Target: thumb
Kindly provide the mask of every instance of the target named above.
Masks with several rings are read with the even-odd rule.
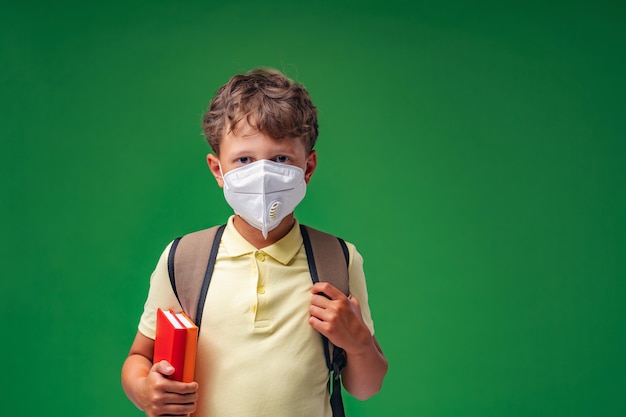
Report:
[[[163,375],[168,376],[173,374],[175,370],[173,366],[167,361],[163,360],[153,365],[151,370],[152,372],[156,372]]]

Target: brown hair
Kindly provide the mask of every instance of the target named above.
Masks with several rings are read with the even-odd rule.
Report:
[[[260,68],[252,70],[245,74],[233,76],[228,83],[219,88],[203,118],[203,131],[207,141],[215,153],[219,155],[219,148],[222,137],[228,132],[232,132],[240,121],[245,120],[253,127],[274,139],[293,138],[301,138],[309,152],[313,149],[318,135],[317,111],[303,85],[293,81],[277,70]]]

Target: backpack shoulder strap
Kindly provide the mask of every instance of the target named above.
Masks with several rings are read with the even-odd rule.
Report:
[[[340,290],[349,297],[349,275],[348,271],[349,261],[349,254],[346,242],[342,239],[307,226],[301,225],[301,232],[311,276],[314,283],[321,281],[328,282]],[[347,363],[345,351],[341,348],[333,345],[326,337],[322,336],[325,355],[331,378],[329,385],[331,392],[330,402],[334,417],[344,417],[345,413],[341,393],[341,383],[340,376]]]
[[[315,229],[308,226],[300,225],[310,271],[312,276],[313,282],[324,281],[328,282],[340,290],[347,296],[349,295],[349,277],[348,273],[349,255],[348,249],[344,240],[330,234]]]
[[[172,244],[168,258],[168,272],[172,287],[183,309],[200,329],[203,308],[220,242],[225,225],[222,225],[191,233],[175,240]]]

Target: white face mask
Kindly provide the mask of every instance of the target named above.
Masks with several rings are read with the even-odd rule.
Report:
[[[224,183],[223,189],[226,200],[236,213],[254,227],[262,231],[263,237],[267,240],[268,232],[276,228],[285,217],[294,211],[295,207],[302,201],[306,192],[306,183],[304,177],[304,171],[298,167],[268,160],[260,160],[235,169],[222,175]]]

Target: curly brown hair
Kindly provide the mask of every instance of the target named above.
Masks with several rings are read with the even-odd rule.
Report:
[[[312,150],[317,139],[318,133],[317,110],[304,86],[290,79],[275,69],[259,68],[233,77],[218,90],[203,118],[203,130],[205,137],[215,154],[219,155],[220,142],[225,134],[234,130],[239,122],[245,119],[252,127],[274,139],[297,138],[302,139],[308,152]]]

